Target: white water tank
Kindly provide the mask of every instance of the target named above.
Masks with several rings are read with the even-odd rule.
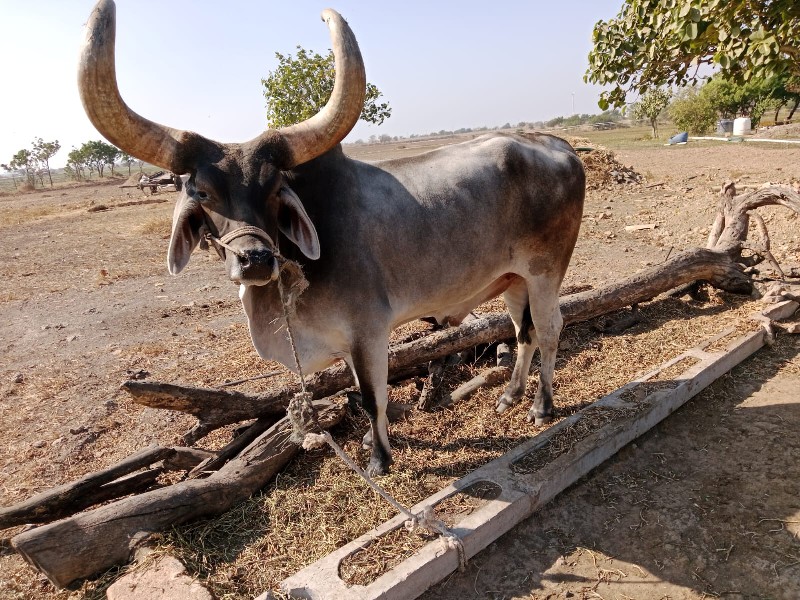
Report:
[[[751,119],[748,117],[735,118],[733,124],[733,135],[738,136],[744,135],[750,133],[751,129]]]

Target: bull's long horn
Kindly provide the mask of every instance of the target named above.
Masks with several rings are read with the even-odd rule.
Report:
[[[185,153],[188,139],[198,142],[196,134],[170,128],[151,121],[132,111],[122,99],[117,86],[115,67],[115,5],[113,0],[100,0],[95,7],[86,26],[84,43],[81,50],[78,79],[79,89],[85,111],[96,129],[109,141],[128,153],[142,160],[177,173],[184,173],[191,169]]]
[[[305,121],[277,130],[282,134],[292,151],[292,163],[288,167],[299,165],[324,153],[340,142],[352,129],[360,117],[364,102],[366,90],[366,79],[363,61],[355,36],[346,21],[335,10],[327,9],[322,12],[322,19],[329,26],[335,63],[335,82],[333,91],[330,99],[320,112]]]

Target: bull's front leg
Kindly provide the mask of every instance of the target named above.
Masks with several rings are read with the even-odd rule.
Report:
[[[378,335],[370,339],[368,344],[357,345],[351,355],[351,366],[360,388],[363,406],[370,419],[371,427],[364,439],[365,446],[371,444],[371,455],[367,470],[369,476],[386,475],[393,461],[388,436],[388,422],[386,414],[388,399],[387,387],[388,371],[388,335],[382,336]]]

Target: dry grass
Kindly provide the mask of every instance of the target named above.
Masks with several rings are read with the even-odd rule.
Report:
[[[154,216],[143,221],[136,229],[139,233],[161,237],[169,237],[172,225],[172,218],[169,216]]]
[[[40,219],[52,215],[63,212],[63,209],[57,205],[49,204],[45,205],[20,207],[6,208],[0,210],[0,228],[16,226]]]

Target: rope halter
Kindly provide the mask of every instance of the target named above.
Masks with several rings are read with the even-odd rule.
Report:
[[[225,260],[225,254],[221,249],[223,248],[241,259],[247,259],[247,255],[229,244],[232,240],[248,235],[262,239],[277,262],[279,271],[277,280],[281,297],[281,303],[286,311],[293,312],[297,299],[305,290],[308,286],[308,282],[303,273],[302,268],[297,262],[286,258],[281,255],[277,244],[263,229],[250,225],[242,226],[231,231],[221,237],[214,236],[206,224],[201,239],[201,249],[208,249],[209,243],[213,245],[221,259]]]
[[[280,262],[281,256],[276,243],[272,239],[265,231],[257,227],[249,225],[245,225],[229,232],[220,238],[213,235],[207,227],[203,238],[207,243],[211,242],[214,246],[221,258],[224,258],[224,253],[220,251],[220,247],[226,250],[241,258],[246,258],[245,254],[229,245],[229,243],[235,239],[248,235],[261,239],[268,247],[276,259]]]

